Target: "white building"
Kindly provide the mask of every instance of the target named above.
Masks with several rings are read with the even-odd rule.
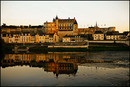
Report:
[[[95,33],[93,35],[93,39],[96,40],[104,40],[104,35],[102,31],[95,31]]]
[[[21,36],[20,37],[21,43],[31,43],[31,37],[30,32],[22,32]]]
[[[125,34],[121,33],[115,31],[113,32],[107,32],[105,38],[106,36],[106,40],[123,40],[121,39],[125,36],[123,35]]]

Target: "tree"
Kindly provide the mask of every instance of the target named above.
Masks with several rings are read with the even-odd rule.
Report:
[[[0,43],[1,47],[5,46],[5,44],[4,40],[0,37]]]
[[[6,25],[7,24],[3,23],[2,27],[5,27]]]

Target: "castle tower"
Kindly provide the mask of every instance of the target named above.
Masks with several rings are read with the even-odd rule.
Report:
[[[95,29],[98,30],[97,20],[96,22]]]
[[[74,35],[77,35],[78,33],[78,25],[76,19],[75,21],[75,17],[74,19],[73,30]]]
[[[56,31],[58,31],[58,16],[56,15],[55,21],[56,27]]]
[[[98,27],[97,24],[97,20],[96,23],[96,27]]]

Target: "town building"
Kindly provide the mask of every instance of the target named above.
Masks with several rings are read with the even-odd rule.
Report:
[[[78,34],[94,34],[96,30],[97,31],[101,31],[105,34],[107,32],[115,31],[115,27],[101,28],[97,26],[97,22],[96,24],[93,28],[92,26],[87,28],[78,28]]]
[[[32,42],[31,41],[31,36],[30,32],[21,32],[20,38],[21,42],[19,43],[34,43]]]
[[[119,31],[113,31],[111,32],[107,32],[105,36],[106,38],[106,40],[122,40],[124,38],[124,34],[122,33],[117,32]]]
[[[42,32],[38,32],[35,36],[35,42],[38,43],[44,43],[45,41],[45,34]]]
[[[22,26],[24,25],[17,26],[11,25],[9,26],[5,24],[4,23],[1,27],[1,32],[4,33],[8,33],[15,32],[13,33],[18,32],[33,32],[37,33],[35,32],[40,31],[44,32],[44,28],[43,25],[34,26],[28,25],[30,26]]]
[[[93,35],[93,40],[104,40],[104,35],[102,31],[95,31],[95,33]]]
[[[80,35],[74,36],[75,35],[71,35],[67,36],[67,35],[63,37],[63,41],[61,42],[83,42],[83,38],[80,37]]]
[[[27,26],[21,26],[23,25],[18,26],[14,26],[12,25],[8,26],[5,24],[4,23],[1,27],[1,38],[7,43],[48,43],[65,42],[81,42],[91,40],[128,40],[129,38],[129,31],[126,31],[122,33],[119,33],[119,31],[115,31],[115,27],[101,28],[97,26],[97,22],[96,24],[93,28],[93,26],[86,28],[78,28],[78,24],[76,18],[75,20],[75,16],[73,19],[67,18],[69,19],[61,19],[56,16],[53,20],[52,22],[45,22],[44,25],[32,26],[31,25]]]
[[[52,22],[47,22],[47,20],[44,24],[44,32],[49,33],[55,33],[56,31],[56,24]]]

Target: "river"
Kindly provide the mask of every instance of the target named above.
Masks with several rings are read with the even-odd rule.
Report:
[[[9,54],[5,54],[3,58],[1,58],[1,86],[129,86],[129,51],[103,51],[95,52],[97,51],[93,52],[58,52],[38,53],[40,54],[34,53],[25,53]]]

